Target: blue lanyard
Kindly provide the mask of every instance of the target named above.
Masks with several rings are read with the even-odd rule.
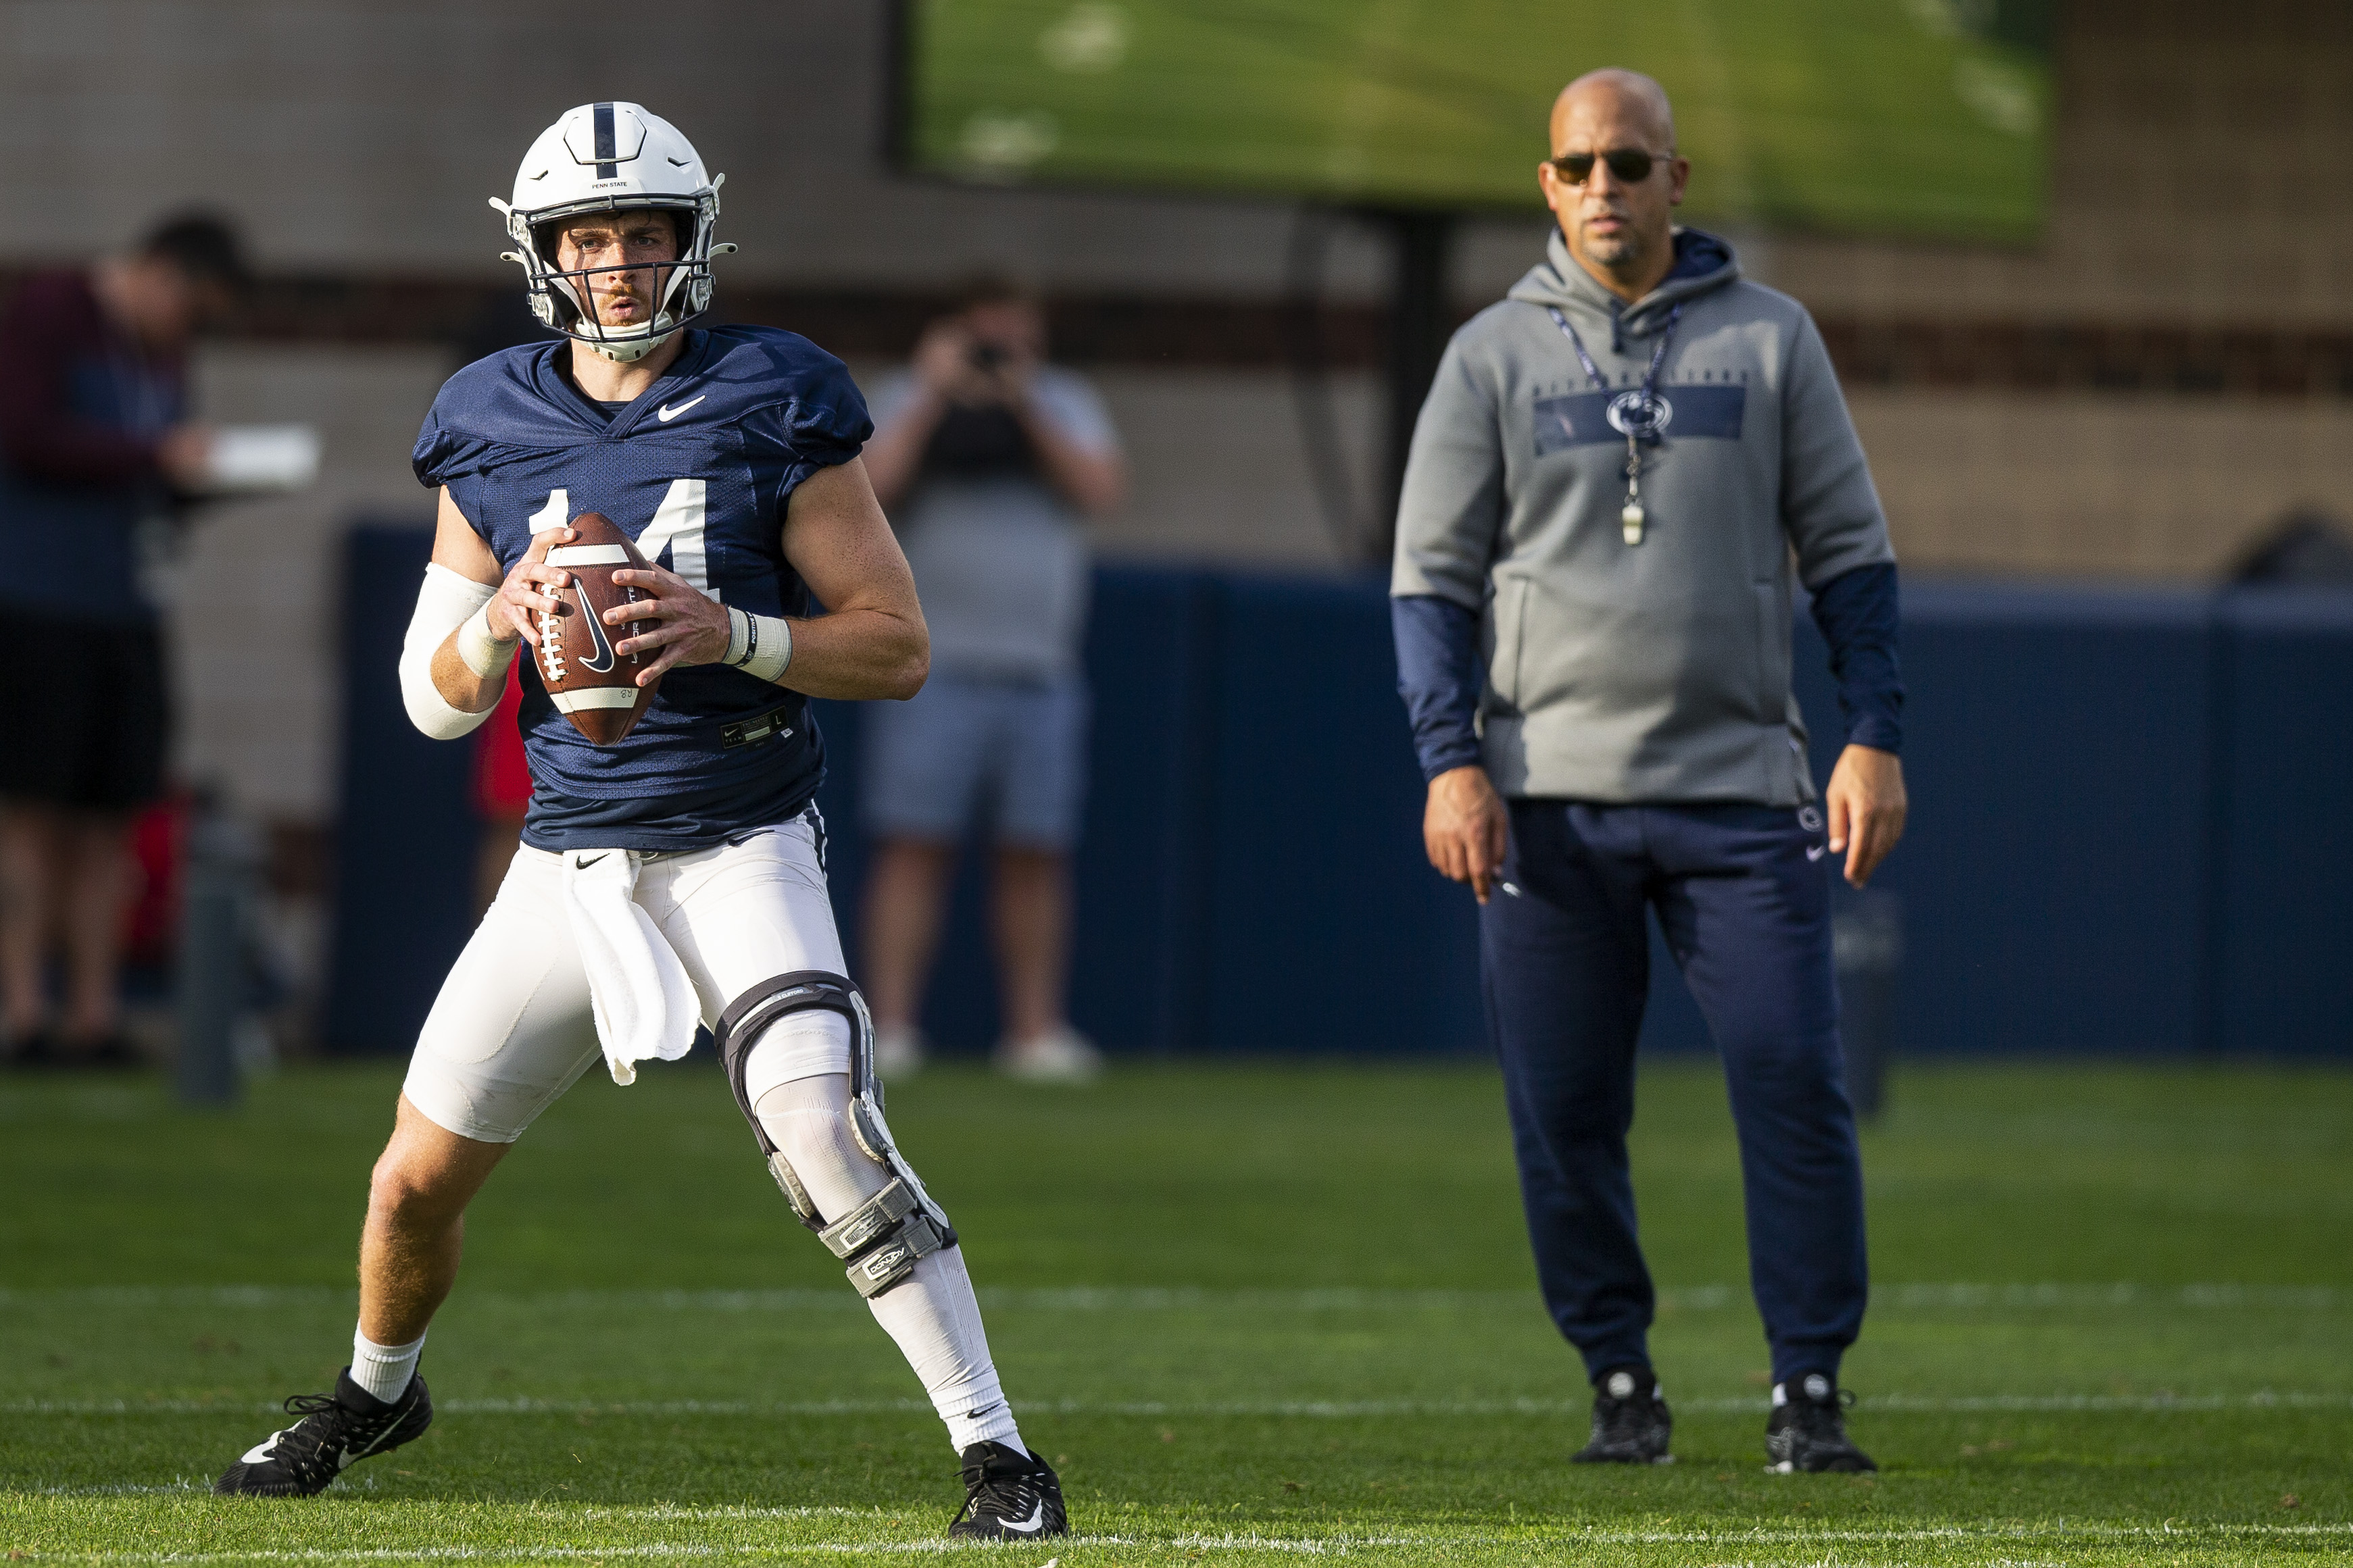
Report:
[[[1637,398],[1625,400],[1626,407],[1613,402],[1612,412],[1628,422],[1620,426],[1630,438],[1656,444],[1662,428],[1655,393],[1658,378],[1680,318],[1682,305],[1672,307],[1668,322],[1654,349]],[[1582,365],[1596,387],[1606,392],[1610,387],[1573,326],[1557,306],[1549,306],[1548,311],[1556,325],[1569,341]]]
[[[1649,517],[1641,494],[1643,444],[1659,444],[1667,420],[1656,395],[1656,384],[1681,314],[1680,303],[1672,310],[1666,328],[1660,336],[1639,392],[1627,392],[1609,400],[1607,421],[1627,437],[1627,458],[1624,473],[1628,488],[1620,512],[1622,537],[1629,547],[1642,543]],[[1606,394],[1610,388],[1570,322],[1557,307],[1546,307],[1555,323],[1569,341],[1596,388]]]

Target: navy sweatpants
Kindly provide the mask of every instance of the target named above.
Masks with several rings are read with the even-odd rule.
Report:
[[[1514,800],[1504,883],[1482,910],[1482,959],[1489,1028],[1503,1068],[1523,1194],[1543,1292],[1559,1330],[1583,1354],[1589,1376],[1625,1363],[1647,1364],[1654,1289],[1639,1246],[1626,1140],[1633,1117],[1633,1060],[1649,978],[1645,908],[1652,908],[1723,1057],[1740,1145],[1753,1290],[1767,1333],[1776,1381],[1837,1368],[1864,1314],[1867,1276],[1859,1154],[1838,1037],[1828,899],[1832,867],[1818,807],[1599,805],[1552,800]]]

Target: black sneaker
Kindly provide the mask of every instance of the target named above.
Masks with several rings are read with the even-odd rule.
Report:
[[[947,1532],[952,1537],[1008,1541],[1039,1539],[1068,1534],[1067,1514],[1058,1476],[1042,1458],[994,1442],[983,1442],[965,1448],[959,1457],[968,1500]]]
[[[303,1417],[250,1449],[214,1483],[216,1495],[309,1496],[323,1490],[349,1463],[393,1449],[422,1435],[432,1421],[429,1394],[422,1375],[414,1375],[399,1400],[385,1404],[358,1386],[344,1368],[332,1395],[294,1395],[284,1402],[287,1412]]]
[[[1852,1392],[1838,1389],[1830,1375],[1810,1373],[1795,1383],[1778,1385],[1766,1438],[1770,1470],[1779,1473],[1854,1473],[1877,1471],[1876,1463],[1850,1441],[1843,1426],[1843,1410],[1856,1402]]]
[[[1574,1463],[1666,1464],[1674,1462],[1668,1450],[1672,1418],[1651,1368],[1629,1365],[1607,1371],[1596,1379],[1590,1439],[1587,1447],[1571,1458]]]

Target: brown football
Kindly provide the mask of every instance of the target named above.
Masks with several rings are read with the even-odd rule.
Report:
[[[653,656],[616,654],[614,644],[633,633],[633,626],[607,626],[600,617],[606,609],[651,597],[639,588],[615,584],[612,573],[622,568],[646,569],[648,562],[629,537],[602,513],[586,512],[569,521],[577,538],[551,550],[546,562],[567,572],[571,581],[549,594],[559,602],[559,612],[539,617],[538,672],[558,710],[593,743],[612,744],[627,736],[649,707],[659,681],[638,688],[636,679]]]

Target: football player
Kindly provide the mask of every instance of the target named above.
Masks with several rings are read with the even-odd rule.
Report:
[[[533,660],[568,572],[601,547],[573,544],[569,520],[598,511],[631,536],[652,566],[613,574],[646,599],[604,612],[617,653],[654,655],[638,683],[664,682],[638,725],[616,744],[590,744],[529,670],[520,718],[534,784],[522,849],[425,1023],[369,1194],[353,1357],[332,1393],[288,1400],[300,1420],[251,1447],[215,1485],[220,1494],[312,1495],[351,1463],[416,1439],[432,1417],[418,1363],[429,1321],[455,1282],[465,1206],[531,1121],[601,1057],[625,1085],[640,1059],[684,1055],[699,1016],[716,1036],[729,1083],[794,1212],[837,1256],[923,1381],[960,1455],[967,1498],[950,1534],[1020,1541],[1067,1531],[1059,1478],[1024,1445],[998,1382],[955,1233],[892,1142],[872,1070],[871,1022],[845,969],[827,890],[823,826],[811,803],[824,756],[807,698],[907,699],[925,679],[929,641],[912,579],[859,461],[871,423],[844,365],[798,336],[773,328],[707,325],[720,184],[676,129],[636,104],[603,101],[571,110],[533,144],[503,210],[536,315],[565,340],[511,350],[470,365],[447,383],[423,426],[414,467],[440,497],[436,543],[399,668],[411,720],[438,739],[469,733],[499,701],[511,659]]]

